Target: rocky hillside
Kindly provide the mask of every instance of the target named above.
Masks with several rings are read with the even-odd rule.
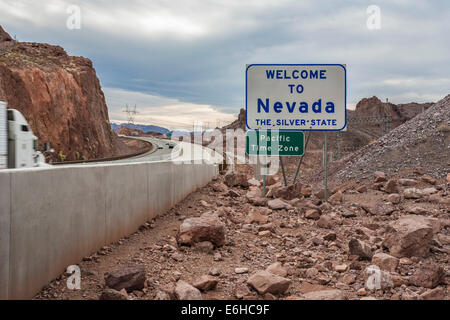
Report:
[[[413,118],[418,114],[422,112],[422,108],[426,110],[431,107],[434,103],[425,103],[421,104],[417,103],[399,104],[398,105],[386,102],[386,103],[381,102],[381,100],[375,96],[371,98],[365,98],[360,101],[356,106],[355,112],[351,115],[354,117],[383,117],[386,115],[392,117],[392,123],[394,128]]]
[[[345,179],[366,176],[381,167],[386,172],[393,173],[406,168],[419,167],[426,168],[427,173],[437,177],[443,177],[450,169],[450,94],[427,110],[382,137],[374,143],[365,147],[343,159],[331,168],[331,174],[340,179]]]
[[[50,142],[56,153],[47,156],[47,160],[53,161],[87,159],[106,157],[127,153],[131,151],[118,137],[110,127],[107,107],[102,89],[91,61],[86,58],[69,56],[62,47],[46,44],[22,42],[15,42],[0,26],[0,98],[7,101],[9,107],[19,110],[25,117],[30,125],[34,134],[39,138],[39,144],[40,150],[45,142]]]

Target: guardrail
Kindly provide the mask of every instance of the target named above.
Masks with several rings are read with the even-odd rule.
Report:
[[[35,168],[7,170],[0,170],[0,299],[28,299],[33,297],[40,289],[66,270],[69,265],[77,264],[82,258],[95,252],[102,247],[136,231],[144,223],[165,212],[192,192],[205,185],[218,174],[218,166],[205,163],[175,163],[171,161],[153,162],[89,164],[85,166],[58,166],[51,168]]]

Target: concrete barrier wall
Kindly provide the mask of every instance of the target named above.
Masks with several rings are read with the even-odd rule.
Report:
[[[0,170],[0,299],[30,299],[44,286],[63,272],[69,265],[76,264],[84,257],[104,246],[134,232],[144,223],[165,212],[192,192],[208,183],[217,173],[217,166],[202,164],[175,164],[171,162],[154,162],[150,163],[95,165],[11,170]]]

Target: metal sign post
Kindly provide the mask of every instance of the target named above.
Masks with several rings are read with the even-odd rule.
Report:
[[[324,175],[324,201],[327,202],[328,202],[328,198],[327,177],[327,166],[328,162],[327,145],[327,131],[325,131],[324,134],[323,156]]]

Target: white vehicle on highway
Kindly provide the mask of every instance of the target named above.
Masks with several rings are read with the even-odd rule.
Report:
[[[45,158],[41,152],[37,148],[37,143],[38,139],[33,133],[24,116],[17,110],[7,108],[7,103],[0,101],[0,169],[13,168],[18,168],[44,166],[48,166],[45,162]]]

